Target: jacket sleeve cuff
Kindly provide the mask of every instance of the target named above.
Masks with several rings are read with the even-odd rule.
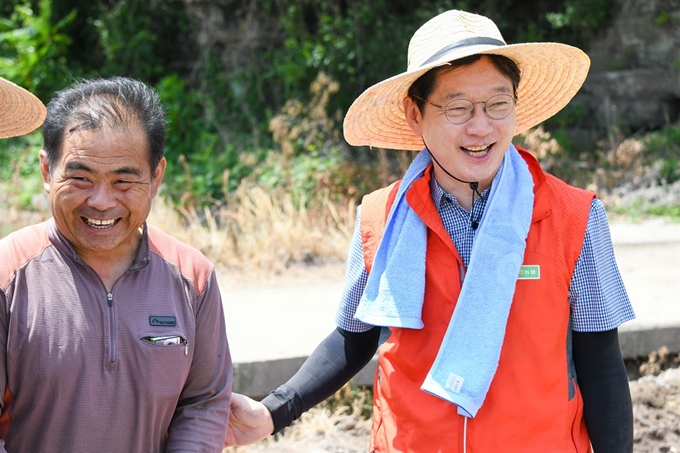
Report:
[[[277,433],[289,426],[304,413],[305,409],[304,404],[301,397],[297,394],[293,388],[284,384],[277,389],[273,391],[260,402],[268,409],[271,415],[274,427],[273,435]]]

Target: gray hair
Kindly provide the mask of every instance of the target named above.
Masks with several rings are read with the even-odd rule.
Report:
[[[79,81],[55,94],[47,106],[47,115],[42,127],[43,147],[51,170],[60,157],[65,134],[81,130],[97,130],[107,125],[113,128],[123,127],[138,122],[146,132],[149,149],[148,156],[152,175],[163,156],[166,137],[166,115],[161,105],[159,95],[153,88],[138,80],[122,77],[114,77],[106,79],[95,79]]]

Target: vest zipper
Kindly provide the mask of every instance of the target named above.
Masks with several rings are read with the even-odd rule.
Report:
[[[468,419],[469,418],[464,416],[464,423],[463,442],[463,453],[467,453],[467,433]]]
[[[107,299],[109,315],[110,338],[109,339],[109,363],[112,364],[115,362],[115,350],[116,346],[115,337],[116,334],[115,329],[115,319],[113,307],[113,295],[109,292],[107,295]]]

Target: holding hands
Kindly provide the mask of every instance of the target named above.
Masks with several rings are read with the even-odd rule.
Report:
[[[266,407],[261,403],[241,394],[233,393],[231,401],[231,409],[225,442],[225,446],[238,446],[251,444],[260,441],[273,433],[274,427],[270,413]]]

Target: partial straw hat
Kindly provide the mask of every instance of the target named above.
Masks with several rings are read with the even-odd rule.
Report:
[[[367,89],[356,99],[347,112],[343,127],[346,141],[352,145],[407,150],[419,150],[423,148],[422,138],[413,133],[405,120],[403,102],[412,83],[429,70],[455,60],[476,54],[494,54],[506,56],[514,61],[520,67],[521,77],[517,92],[515,135],[534,127],[552,116],[566,106],[583,84],[590,66],[590,61],[587,55],[578,48],[558,43],[530,43],[507,45],[496,25],[487,17],[456,10],[451,10],[434,17],[415,32],[409,44],[407,71],[378,83]]]
[[[18,136],[26,134],[41,126],[46,116],[46,109],[44,105],[38,98],[28,91],[5,79],[0,76],[0,138],[5,138]]]

